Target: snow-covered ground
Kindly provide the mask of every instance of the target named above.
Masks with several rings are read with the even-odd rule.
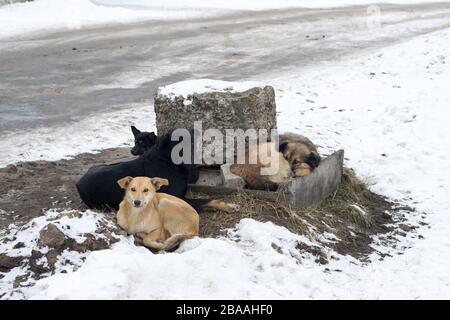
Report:
[[[450,110],[450,60],[450,29],[429,33],[377,51],[309,67],[269,73],[250,79],[240,80],[271,84],[276,88],[279,127],[281,131],[296,131],[304,134],[320,145],[323,152],[344,148],[346,152],[346,165],[353,168],[377,192],[417,209],[418,213],[409,217],[410,223],[420,227],[417,232],[400,239],[395,248],[376,243],[377,250],[394,255],[380,260],[375,253],[368,264],[330,251],[326,253],[337,257],[325,266],[315,264],[313,256],[299,254],[295,247],[297,243],[310,241],[271,223],[261,223],[245,218],[226,237],[219,239],[198,238],[187,241],[174,253],[154,254],[123,239],[110,249],[89,253],[84,263],[77,258],[81,268],[40,280],[23,294],[28,298],[208,298],[355,298],[359,299],[378,298],[450,298],[450,198]],[[155,1],[149,2],[137,1],[63,1],[41,0],[31,3],[0,7],[0,37],[22,35],[44,29],[78,28],[101,23],[135,21],[141,19],[178,18],[217,13],[224,3],[219,1]],[[140,129],[154,130],[153,105],[141,104],[129,108],[86,118],[68,126],[35,129],[20,135],[12,133],[1,138],[0,149],[9,151],[0,157],[0,167],[20,161],[43,159],[55,160],[84,152],[125,145],[132,142],[128,124],[136,124]],[[366,3],[370,1],[319,1],[287,0],[277,2],[277,7],[336,5],[346,3]],[[268,1],[255,1],[250,9],[247,1],[227,1],[226,8],[250,10],[271,8]],[[73,221],[75,231],[93,225],[96,217],[87,212],[85,222]],[[28,233],[16,232],[15,236],[31,245],[36,237],[36,227]],[[199,83],[186,82],[166,89],[178,91],[189,90]],[[34,150],[23,154],[23,145],[32,143]],[[0,279],[0,287],[20,271]],[[46,220],[38,217],[34,226],[41,226]],[[281,253],[272,248],[273,242],[281,249]],[[64,11],[71,7],[76,17]],[[49,13],[46,18],[36,12]],[[420,226],[419,222],[427,222],[429,226]],[[220,82],[222,90],[229,85]]]
[[[380,261],[375,253],[369,263],[361,263],[349,257],[327,252],[337,257],[325,266],[317,265],[309,255],[299,256],[294,249],[296,242],[308,241],[270,223],[261,223],[246,218],[222,239],[193,239],[185,242],[176,252],[156,255],[127,241],[120,241],[111,249],[91,253],[80,269],[41,280],[24,294],[30,298],[186,298],[343,298],[450,298],[450,198],[450,157],[447,152],[450,148],[450,92],[447,87],[450,81],[450,29],[431,33],[361,56],[349,57],[344,60],[286,72],[267,74],[255,79],[241,79],[274,85],[277,90],[278,126],[283,131],[293,130],[305,134],[321,145],[322,153],[344,147],[346,151],[346,165],[351,167],[370,184],[373,190],[417,209],[418,214],[410,217],[410,223],[419,226],[418,222],[425,221],[429,226],[419,228],[420,238],[413,234],[401,239],[394,249],[375,243],[378,250],[394,254]],[[133,121],[153,113],[151,104],[101,117],[105,125],[92,126],[96,118],[84,120],[73,126],[72,140],[68,142],[66,137],[44,132],[33,132],[35,149],[39,149],[43,159],[52,159],[89,150],[121,145],[130,134],[128,126],[120,128],[121,120]],[[13,147],[11,156],[2,165],[18,160],[35,159],[37,155],[20,155]],[[110,119],[117,130],[118,135],[110,136]],[[282,254],[271,247],[272,242],[282,249]],[[147,123],[143,128],[148,130],[153,128]],[[95,131],[95,140],[90,134]],[[93,140],[87,144],[87,137]]]
[[[178,0],[174,1],[156,0],[36,0],[32,2],[23,3],[21,2],[0,6],[0,38],[25,37],[46,31],[73,30],[99,25],[136,22],[150,20],[189,19],[199,17],[216,16],[239,10],[259,10],[278,9],[296,7],[314,8],[335,7],[349,5],[369,5],[373,3],[395,3],[400,4],[437,2],[432,0],[300,0],[249,0],[245,1],[239,0]]]
[[[22,284],[26,286],[34,285],[36,279],[31,276],[30,263],[21,263],[34,255],[36,263],[44,268],[40,272],[43,278],[52,275],[49,266],[49,261],[45,255],[55,249],[39,243],[40,235],[41,231],[51,224],[61,231],[65,236],[66,240],[71,240],[82,246],[87,239],[87,235],[95,237],[97,239],[102,239],[106,243],[110,243],[113,238],[117,241],[128,242],[133,240],[116,233],[119,230],[113,221],[105,216],[103,213],[94,212],[88,210],[82,214],[75,210],[52,210],[48,211],[43,215],[33,219],[24,225],[20,226],[12,224],[5,230],[0,230],[0,234],[2,241],[0,248],[0,255],[5,254],[10,257],[14,257],[20,260],[9,272],[4,273],[4,277],[0,281],[0,296],[6,294],[4,298],[15,299],[23,298],[23,293],[19,290],[14,290],[14,284],[16,277],[23,277]],[[63,245],[60,253],[57,257],[54,266],[57,273],[68,272],[74,271],[78,266],[82,265],[87,256],[89,256],[89,251],[76,249],[73,245]],[[107,235],[101,232],[108,229],[109,233],[109,240]],[[37,251],[40,257],[36,256]]]
[[[46,160],[57,160],[66,158],[84,152],[95,152],[107,147],[130,146],[134,141],[132,134],[129,126],[134,125],[143,130],[151,130],[155,126],[153,109],[147,104],[135,104],[133,105],[127,105],[129,109],[123,110],[117,110],[97,116],[86,118],[76,122],[69,127],[65,126],[50,127],[41,127],[31,130],[30,134],[21,135],[16,132],[9,133],[1,137],[0,143],[0,147],[6,148],[11,152],[3,154],[0,160],[0,167],[19,161]],[[35,148],[28,148],[29,145],[40,146]]]

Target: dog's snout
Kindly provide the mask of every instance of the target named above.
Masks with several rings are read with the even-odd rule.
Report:
[[[139,207],[141,205],[141,201],[139,200],[134,200],[134,202],[133,202],[135,207]]]

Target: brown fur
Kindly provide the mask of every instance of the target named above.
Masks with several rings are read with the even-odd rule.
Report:
[[[228,213],[235,212],[239,211],[240,208],[239,205],[233,203],[221,201],[222,200],[210,200],[209,202],[202,207],[206,210],[218,210],[228,212]]]
[[[288,161],[295,176],[298,177],[309,175],[320,162],[320,157],[317,151],[317,147],[307,138],[301,135],[293,133],[287,133],[279,135],[279,140],[280,150]]]
[[[291,169],[289,164],[280,152],[277,151],[274,143],[263,143],[259,145],[251,145],[246,148],[246,164],[231,164],[230,171],[234,174],[243,178],[249,188],[254,189],[275,189],[279,183],[287,182],[292,175]],[[261,169],[265,167],[270,167],[270,165],[265,165],[261,164],[261,159],[264,148],[268,148],[269,152],[268,155],[272,155],[274,152],[278,163],[278,169],[276,173],[271,175],[261,175]],[[257,159],[257,164],[249,164],[251,158]]]
[[[130,234],[133,234],[137,240],[147,247],[158,250],[170,250],[177,246],[181,241],[197,236],[199,232],[199,217],[197,212],[188,204],[184,201],[174,196],[163,193],[155,192],[163,185],[168,185],[168,180],[160,178],[136,177],[137,178],[126,177],[117,181],[120,187],[126,190],[125,196],[120,206],[117,216],[117,220],[119,225]],[[140,201],[142,206],[136,206],[134,201]]]

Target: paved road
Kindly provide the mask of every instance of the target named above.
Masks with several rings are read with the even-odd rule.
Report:
[[[302,9],[274,10],[259,12],[239,12],[215,18],[196,19],[188,21],[151,22],[87,29],[43,35],[26,40],[14,41],[0,41],[0,133],[42,125],[58,124],[95,113],[152,101],[157,86],[193,77],[204,77],[229,80],[257,78],[271,72],[284,72],[296,67],[310,66],[399,42],[418,35],[450,27],[450,4],[437,4],[421,5],[381,5],[381,27],[369,28],[366,6],[331,9]]]

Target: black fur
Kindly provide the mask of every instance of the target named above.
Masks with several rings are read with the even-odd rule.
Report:
[[[313,169],[317,168],[319,166],[321,159],[320,155],[315,151],[312,151],[310,154],[303,159],[300,160],[304,162],[307,164]],[[280,152],[284,154],[288,146],[288,143],[290,142],[284,142],[280,144],[279,145],[279,152]]]
[[[280,151],[283,155],[284,154],[288,145],[288,142],[284,142],[280,144],[279,145],[279,153]]]
[[[306,157],[305,162],[306,163],[313,169],[318,167],[320,163],[321,159],[320,155],[317,152],[313,151]]]
[[[194,183],[198,178],[198,166],[187,164],[175,165],[171,160],[171,150],[179,141],[171,141],[171,135],[170,133],[157,138],[155,144],[139,158],[126,162],[107,165],[101,165],[92,167],[88,171],[76,184],[79,194],[84,203],[90,208],[105,209],[118,209],[120,203],[124,197],[125,191],[119,187],[117,181],[126,176],[130,176],[135,177],[140,176],[165,178],[169,180],[169,185],[161,188],[159,192],[167,193],[183,199],[190,204],[197,210],[203,205],[209,202],[209,200],[191,199],[185,199],[188,183]]]
[[[135,143],[134,147],[130,150],[132,155],[138,156],[142,155],[147,151],[151,149],[154,145],[156,143],[157,137],[154,133],[155,132],[142,132],[135,127],[136,126],[131,126],[131,129],[135,139]]]

